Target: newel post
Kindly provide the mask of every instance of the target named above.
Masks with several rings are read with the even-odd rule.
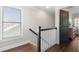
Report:
[[[38,37],[38,52],[41,52],[41,26],[39,26]]]

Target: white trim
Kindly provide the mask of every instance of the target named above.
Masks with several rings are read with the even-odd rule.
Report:
[[[29,43],[32,44],[35,46],[37,46],[37,44],[32,42]]]
[[[0,47],[0,51],[4,51],[15,47],[22,45],[29,43],[29,41],[22,41],[24,42],[20,42],[15,44],[8,45],[4,47]]]

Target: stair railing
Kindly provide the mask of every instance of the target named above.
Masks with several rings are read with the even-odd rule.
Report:
[[[42,29],[40,25],[38,29],[40,29],[38,31],[38,35],[34,30],[30,29],[29,29],[31,32],[37,36],[38,36],[38,52],[41,52],[41,33],[42,31],[46,31],[56,29],[57,31],[57,27],[52,28],[48,28]],[[46,40],[42,38],[47,44],[49,44]]]

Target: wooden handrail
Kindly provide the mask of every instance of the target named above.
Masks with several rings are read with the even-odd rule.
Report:
[[[45,31],[55,29],[57,30],[57,27],[53,27],[55,28],[51,28],[41,29],[41,31]]]
[[[37,36],[39,35],[34,31],[32,29],[28,29]]]
[[[41,29],[41,31],[52,30],[53,29],[57,29],[57,27],[53,27],[55,28],[51,28]],[[37,36],[39,35],[35,32],[35,31],[30,28],[29,30]]]
[[[40,29],[39,27],[39,33],[38,34],[34,31],[31,29],[29,29],[31,32],[37,36],[38,36],[38,52],[41,52],[41,39],[40,32],[41,34]]]

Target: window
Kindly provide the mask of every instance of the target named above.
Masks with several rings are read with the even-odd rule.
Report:
[[[2,32],[3,38],[10,37],[17,36],[21,34],[21,10],[19,9],[8,7],[3,7],[3,11],[2,24]]]
[[[79,18],[75,18],[74,21],[75,28],[76,30],[76,34],[79,35]]]
[[[76,18],[74,23],[75,27],[78,27],[79,25],[79,18]]]

